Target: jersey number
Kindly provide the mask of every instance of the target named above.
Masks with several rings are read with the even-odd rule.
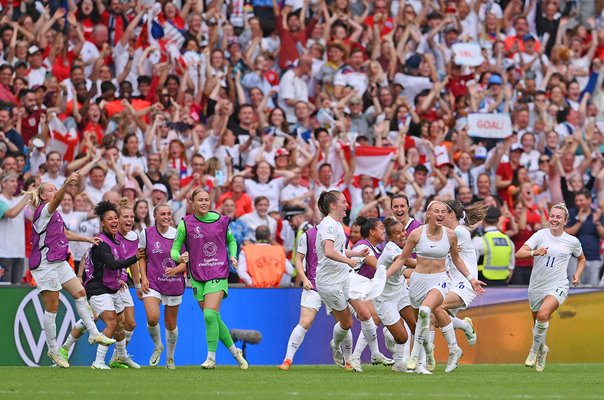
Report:
[[[546,267],[550,267],[553,268],[555,260],[555,257],[548,256],[548,258],[546,262]]]

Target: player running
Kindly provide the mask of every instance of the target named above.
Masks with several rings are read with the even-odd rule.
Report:
[[[30,196],[32,204],[35,208],[32,225],[32,248],[29,265],[32,275],[36,282],[38,291],[43,301],[45,310],[43,320],[43,327],[45,332],[49,358],[59,367],[64,368],[70,367],[68,363],[58,352],[56,340],[56,316],[58,311],[60,290],[63,288],[74,297],[76,308],[84,324],[90,335],[88,342],[101,344],[105,348],[116,341],[100,333],[96,327],[91,309],[86,297],[86,292],[72,269],[67,262],[68,256],[68,241],[81,241],[96,244],[101,243],[98,237],[86,238],[68,231],[65,227],[61,215],[57,210],[70,184],[75,183],[80,179],[77,171],[67,178],[62,187],[58,191],[54,183],[44,182],[34,190],[23,193]]]
[[[432,364],[433,344],[428,341],[428,332],[431,312],[442,304],[451,286],[451,281],[447,274],[445,267],[446,258],[450,251],[453,263],[467,279],[478,294],[484,294],[483,284],[470,274],[459,254],[457,246],[457,235],[451,230],[443,226],[448,209],[446,205],[439,201],[432,201],[427,208],[425,225],[414,230],[409,237],[400,257],[401,263],[395,268],[390,268],[387,275],[391,276],[398,271],[411,255],[414,249],[417,255],[417,265],[415,271],[411,276],[409,287],[409,294],[411,305],[417,311],[418,319],[415,331],[414,346],[407,365],[408,370],[416,370],[419,364],[420,347],[424,347],[427,357],[427,365]]]
[[[551,316],[566,300],[569,288],[569,282],[567,276],[567,269],[571,256],[578,257],[577,269],[572,281],[574,287],[578,286],[585,266],[585,258],[580,241],[575,237],[563,231],[568,219],[568,210],[564,203],[553,205],[550,211],[549,220],[550,227],[539,230],[531,236],[516,254],[516,259],[525,259],[534,256],[534,263],[528,290],[528,299],[535,323],[533,330],[533,340],[531,348],[525,363],[527,367],[533,367],[540,372],[544,370],[549,349],[545,343],[545,339]]]
[[[476,297],[476,293],[467,279],[452,264],[451,258],[447,257],[447,269],[451,278],[452,286],[441,306],[433,311],[437,323],[449,347],[449,355],[445,372],[451,372],[457,367],[459,360],[463,354],[462,349],[458,346],[454,329],[458,327],[464,331],[470,345],[474,345],[476,341],[476,335],[471,318],[460,319],[456,317],[458,312],[467,308]],[[473,245],[470,232],[465,226],[473,226],[483,220],[489,207],[483,201],[465,209],[459,200],[450,200],[443,203],[447,206],[447,212],[444,224],[447,228],[453,229],[457,237],[459,254],[471,276],[477,276],[478,271],[476,250]]]

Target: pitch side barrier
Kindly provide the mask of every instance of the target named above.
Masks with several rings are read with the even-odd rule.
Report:
[[[471,307],[458,315],[471,317],[478,334],[478,341],[474,347],[469,347],[462,333],[456,333],[464,352],[462,363],[511,363],[522,364],[532,341],[532,319],[528,305],[526,288],[489,288],[485,296],[479,296]],[[262,339],[259,343],[247,345],[247,357],[251,365],[279,365],[282,361],[291,330],[298,322],[301,289],[260,289],[230,288],[228,299],[223,302],[221,313],[230,328],[260,331]],[[604,313],[600,310],[604,300],[604,289],[571,289],[567,301],[553,316],[548,333],[548,346],[552,349],[547,362],[604,362],[604,349],[601,345],[601,339],[604,335]],[[46,366],[50,364],[41,322],[44,311],[36,289],[8,286],[0,288],[3,308],[0,317],[0,366]],[[200,365],[206,356],[205,329],[201,310],[193,297],[191,289],[186,288],[178,319],[179,335],[175,357],[176,365]],[[329,345],[334,321],[322,308],[295,357],[295,364],[332,364],[332,357]],[[153,348],[147,329],[143,304],[133,292],[137,325],[127,351],[142,365],[146,365]],[[57,320],[57,343],[62,344],[78,317],[73,301],[62,293]],[[87,334],[74,346],[70,360],[70,365],[90,365],[94,359],[96,348],[87,344]],[[446,362],[447,348],[441,334],[436,332],[436,354],[439,362]],[[234,360],[223,346],[219,346],[217,360],[219,364],[234,364]],[[388,355],[382,336],[382,330],[378,329],[380,350]],[[165,338],[162,315],[160,322],[163,342]],[[359,333],[358,322],[354,328],[355,341]],[[165,351],[159,365],[165,364]],[[365,358],[369,357],[367,349]]]

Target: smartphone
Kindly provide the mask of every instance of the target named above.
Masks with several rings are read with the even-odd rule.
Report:
[[[218,186],[224,186],[225,182],[225,175],[223,170],[221,169],[220,169],[215,172],[215,174],[216,182]]]
[[[384,185],[383,181],[379,181],[378,185],[379,191],[382,197],[386,197],[387,196]]]

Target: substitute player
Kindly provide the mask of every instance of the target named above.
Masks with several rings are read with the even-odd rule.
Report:
[[[45,309],[43,323],[48,349],[48,355],[57,366],[64,368],[70,367],[68,363],[58,352],[56,340],[56,315],[58,310],[60,289],[65,288],[74,298],[77,311],[90,335],[89,344],[98,343],[105,347],[116,342],[98,331],[95,324],[90,306],[86,299],[86,293],[81,283],[67,262],[68,256],[68,241],[83,241],[95,244],[101,243],[98,237],[86,238],[75,234],[67,230],[60,214],[57,210],[70,184],[75,183],[80,179],[77,172],[67,178],[62,187],[58,191],[54,184],[45,182],[31,191],[23,192],[31,197],[32,204],[35,208],[32,225],[32,249],[29,261],[29,267],[36,282],[38,291],[43,301]]]
[[[236,251],[237,247],[235,239],[229,228],[229,217],[210,211],[210,195],[204,188],[196,188],[189,199],[194,213],[186,216],[179,224],[177,228],[177,235],[171,250],[172,260],[179,263],[187,263],[195,298],[203,312],[206,326],[206,337],[208,348],[207,359],[200,365],[204,369],[214,369],[216,365],[216,352],[219,339],[231,353],[238,363],[241,369],[247,369],[248,365],[240,349],[236,348],[226,324],[222,320],[219,313],[222,300],[228,295],[229,255],[232,266],[237,267]],[[180,254],[183,244],[186,246],[186,253]]]
[[[433,311],[437,323],[449,347],[449,355],[445,372],[451,372],[456,368],[463,353],[457,342],[454,329],[456,324],[463,329],[470,345],[474,345],[476,341],[476,336],[471,319],[467,318],[463,321],[456,317],[458,312],[467,308],[475,298],[476,294],[468,280],[452,264],[451,258],[447,257],[447,269],[451,278],[452,286],[442,305]],[[477,276],[478,271],[476,250],[473,245],[470,233],[466,226],[473,226],[483,220],[489,207],[483,201],[466,208],[457,200],[450,200],[444,202],[448,210],[444,225],[448,228],[454,230],[457,237],[459,254],[471,276]]]
[[[174,356],[175,348],[178,337],[177,317],[179,308],[185,288],[184,273],[187,266],[183,263],[176,265],[170,255],[177,232],[172,225],[172,210],[168,204],[162,203],[155,207],[154,212],[155,226],[147,228],[141,232],[138,247],[145,250],[146,259],[140,259],[140,264],[143,298],[146,313],[148,330],[154,345],[154,350],[149,361],[149,366],[157,366],[164,347],[162,343],[159,322],[161,304],[165,305],[164,312],[165,333],[167,346],[166,367],[170,369],[175,369]]]
[[[516,254],[516,259],[523,259],[534,257],[533,269],[529,283],[528,294],[529,302],[535,324],[533,330],[533,340],[530,352],[525,362],[526,367],[533,367],[540,372],[545,369],[546,357],[549,350],[545,343],[545,339],[551,316],[566,300],[569,288],[569,282],[567,276],[567,269],[571,256],[578,257],[578,263],[576,273],[572,278],[573,287],[578,285],[585,266],[585,258],[580,241],[575,237],[563,231],[568,219],[568,210],[564,203],[553,205],[550,211],[549,220],[550,227],[539,230],[531,236]]]
[[[285,371],[290,369],[295,354],[302,343],[306,334],[312,325],[317,314],[321,307],[322,303],[321,299],[316,290],[316,283],[317,253],[315,245],[316,241],[317,231],[317,227],[312,227],[300,236],[298,242],[295,259],[295,267],[302,282],[303,286],[300,303],[300,318],[298,323],[291,333],[288,342],[285,359],[279,368]]]
[[[95,214],[100,218],[101,232],[98,237],[103,241],[98,245],[91,248],[85,257],[86,271],[85,286],[93,311],[106,325],[104,332],[108,337],[114,337],[116,341],[116,347],[117,353],[115,361],[125,365],[130,368],[141,368],[126,352],[126,343],[123,322],[123,312],[124,308],[120,291],[124,285],[122,279],[122,270],[137,262],[140,258],[144,257],[144,251],[139,251],[127,258],[122,259],[121,244],[116,238],[119,228],[119,220],[116,207],[108,201],[102,201],[94,208]],[[107,346],[98,346],[96,358],[92,365],[92,369],[110,369],[104,362],[107,351]]]

